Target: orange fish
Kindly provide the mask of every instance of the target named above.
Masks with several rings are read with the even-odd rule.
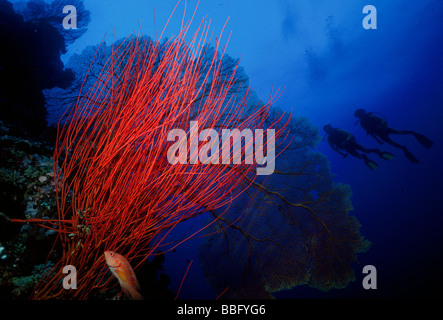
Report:
[[[143,296],[139,292],[140,286],[134,272],[129,263],[123,256],[117,253],[110,251],[105,251],[104,254],[106,262],[112,273],[118,280],[125,295],[132,298],[134,300],[144,300]]]

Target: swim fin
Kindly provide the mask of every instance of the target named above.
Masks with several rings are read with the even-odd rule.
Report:
[[[408,159],[410,162],[415,163],[419,163],[419,160],[411,153],[409,151],[405,146],[403,149],[405,155]]]
[[[417,133],[414,132],[413,134],[414,136],[420,144],[421,144],[426,148],[431,148],[434,142],[425,136],[421,134]]]
[[[365,164],[372,170],[374,170],[378,168],[380,166],[375,162],[373,161],[368,158],[365,159]]]
[[[386,160],[392,160],[394,158],[394,154],[388,152],[384,152],[381,154],[381,158],[385,159]]]

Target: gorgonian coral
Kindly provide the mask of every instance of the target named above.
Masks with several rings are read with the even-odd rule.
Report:
[[[274,292],[305,284],[323,290],[344,287],[355,278],[351,265],[356,259],[358,253],[365,252],[370,245],[359,233],[360,226],[356,218],[349,214],[352,209],[350,199],[351,191],[349,186],[333,183],[328,162],[326,157],[312,149],[319,140],[317,132],[306,119],[294,118],[289,126],[291,143],[280,156],[274,175],[253,181],[251,189],[234,202],[228,212],[219,218],[214,210],[213,215],[216,222],[212,227],[214,232],[200,249],[200,262],[209,283],[217,294],[223,293],[223,298],[271,298]]]

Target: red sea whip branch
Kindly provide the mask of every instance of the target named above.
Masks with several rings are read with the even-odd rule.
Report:
[[[106,250],[117,251],[129,260],[144,258],[152,254],[171,229],[181,222],[209,210],[214,210],[230,204],[256,176],[256,165],[247,164],[223,165],[171,165],[167,160],[167,133],[178,126],[183,128],[193,120],[198,121],[200,128],[261,128],[266,119],[271,101],[247,114],[248,91],[230,95],[231,91],[236,91],[235,71],[227,76],[222,71],[222,58],[218,57],[220,40],[216,42],[214,53],[209,60],[203,59],[207,49],[205,44],[209,26],[203,21],[187,45],[184,40],[191,22],[183,26],[178,36],[161,45],[144,38],[129,38],[113,49],[96,82],[77,102],[68,117],[69,123],[59,129],[54,159],[58,214],[58,239],[63,254],[52,270],[46,273],[35,289],[33,299],[62,298],[87,299],[94,290],[105,290],[111,286],[102,254]],[[74,265],[78,271],[77,290],[64,290],[60,283],[64,275],[61,271],[64,265]],[[270,126],[276,128],[276,139],[284,130],[286,124],[275,123]]]

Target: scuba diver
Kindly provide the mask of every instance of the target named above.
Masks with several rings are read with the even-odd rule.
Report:
[[[383,141],[395,147],[402,149],[406,157],[413,163],[419,163],[419,160],[408,150],[406,146],[400,144],[392,140],[389,136],[391,134],[412,134],[420,144],[427,148],[429,148],[433,145],[433,141],[432,141],[423,135],[412,131],[406,130],[398,130],[388,127],[387,121],[383,118],[378,116],[371,112],[367,112],[363,109],[357,109],[354,114],[359,119],[361,127],[370,135],[380,144],[383,144]]]
[[[337,128],[333,128],[330,124],[326,124],[323,128],[327,135],[327,141],[333,150],[341,154],[345,158],[349,154],[359,159],[363,159],[366,165],[372,170],[376,169],[379,165],[368,157],[365,153],[375,153],[381,158],[387,160],[393,159],[394,155],[388,152],[384,152],[376,148],[370,149],[364,147],[357,142],[353,134],[342,129]],[[346,151],[344,152],[340,151],[340,149]],[[364,152],[360,154],[358,151]]]

